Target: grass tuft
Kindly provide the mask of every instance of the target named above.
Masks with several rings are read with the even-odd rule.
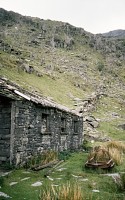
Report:
[[[32,168],[34,166],[44,165],[48,163],[53,161],[58,160],[58,153],[56,151],[50,150],[51,151],[47,150],[44,150],[43,152],[36,154],[38,155],[34,155],[27,161],[29,162],[27,162],[25,167],[28,168]]]
[[[65,184],[55,188],[56,187],[52,186],[49,188],[51,189],[45,190],[42,192],[41,192],[40,196],[40,200],[57,200],[55,199],[64,200],[79,200],[83,199],[83,196],[81,188],[77,182],[75,183],[68,182]]]
[[[123,163],[123,155],[125,152],[125,144],[123,142],[117,141],[110,141],[105,144],[105,145],[108,150],[111,157],[116,164],[117,165],[119,165]]]
[[[114,148],[121,152],[121,153],[124,152],[125,152],[125,144],[123,142],[119,141],[110,141],[106,143],[106,147],[109,149],[113,149],[111,148],[115,149]]]

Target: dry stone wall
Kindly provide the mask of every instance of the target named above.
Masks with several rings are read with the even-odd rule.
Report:
[[[80,146],[82,141],[83,127],[83,121],[82,117],[77,116],[67,112],[64,112],[55,108],[43,107],[26,100],[21,101],[13,101],[11,109],[11,151],[10,162],[17,165],[24,162],[32,155],[36,154],[41,151],[47,149],[52,149],[56,151],[62,151],[65,149],[76,149]]]

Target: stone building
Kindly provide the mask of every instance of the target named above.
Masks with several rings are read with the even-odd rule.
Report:
[[[8,163],[16,165],[25,162],[27,158],[36,153],[43,150],[48,149],[52,149],[56,151],[62,151],[68,149],[78,149],[82,143],[83,135],[83,118],[79,115],[74,112],[43,97],[35,95],[23,90],[18,86],[9,82],[9,81],[4,79],[0,79],[0,164]]]

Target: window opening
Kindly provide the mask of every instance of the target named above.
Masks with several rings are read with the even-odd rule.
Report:
[[[78,133],[78,121],[74,121],[73,125],[74,123],[74,133]]]
[[[48,115],[43,113],[42,116],[42,123],[41,132],[44,133],[48,132]]]
[[[61,120],[61,132],[63,132],[61,133],[66,132],[66,119],[62,117]]]

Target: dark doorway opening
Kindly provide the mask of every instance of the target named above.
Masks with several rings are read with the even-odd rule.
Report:
[[[10,141],[11,125],[11,103],[9,99],[2,96],[0,96],[0,165],[7,163],[9,163],[10,157]]]

